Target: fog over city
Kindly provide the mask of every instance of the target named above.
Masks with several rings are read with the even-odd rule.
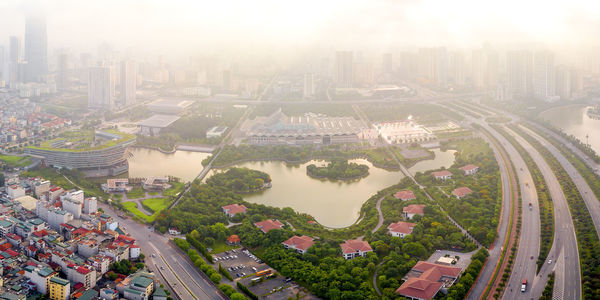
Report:
[[[5,0],[0,3],[0,36],[22,33],[25,14],[47,15],[49,46],[89,51],[98,43],[107,42],[124,51],[131,50],[141,53],[168,53],[191,55],[200,52],[226,51],[231,52],[262,51],[271,55],[294,55],[290,51],[344,49],[368,50],[441,45],[461,48],[476,46],[486,42],[501,46],[512,47],[525,44],[569,50],[582,46],[597,46],[596,38],[600,33],[600,4],[596,1],[553,1],[535,0],[483,1],[469,0],[447,1],[424,0],[420,1],[304,1],[290,3],[286,1],[201,1],[179,0],[170,1],[118,0],[95,1],[59,0],[50,1],[32,0]]]
[[[129,0],[0,0],[0,300],[48,299],[207,300],[392,300],[409,299],[466,300],[600,299],[600,1],[356,0],[257,1]]]

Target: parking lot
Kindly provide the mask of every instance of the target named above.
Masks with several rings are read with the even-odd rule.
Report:
[[[235,281],[239,281],[248,287],[251,291],[262,299],[285,300],[291,297],[295,297],[297,293],[308,296],[301,299],[318,299],[310,294],[291,280],[279,275],[273,269],[274,276],[265,277],[261,282],[253,283],[252,279],[258,278],[254,274],[261,271],[271,269],[271,268],[256,257],[250,252],[244,248],[241,248],[213,255],[216,264],[220,263],[222,267],[229,271]]]

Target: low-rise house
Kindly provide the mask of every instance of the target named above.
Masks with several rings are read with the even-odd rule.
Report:
[[[278,220],[276,220],[269,219],[260,222],[254,223],[256,227],[258,227],[263,233],[267,233],[271,230],[276,229],[280,229],[285,225]]]
[[[447,170],[444,170],[440,171],[432,172],[432,176],[433,175],[435,179],[444,180],[451,179],[452,175],[453,174],[449,171]]]
[[[464,197],[472,193],[472,191],[470,188],[466,187],[459,187],[455,189],[454,189],[452,193],[455,197],[459,199]]]
[[[70,282],[57,276],[53,276],[49,281],[49,298],[52,300],[66,300],[70,298]]]
[[[461,268],[440,265],[423,261],[419,261],[405,277],[405,281],[396,291],[396,293],[409,299],[432,299],[440,291],[445,292],[458,279],[461,272]]]
[[[415,225],[417,225],[414,223],[406,222],[398,221],[400,222],[392,223],[387,227],[389,231],[389,234],[395,237],[399,237],[403,238],[407,235],[411,234]]]
[[[343,257],[346,259],[352,259],[361,256],[365,257],[368,252],[372,252],[372,248],[370,246],[368,242],[354,239],[356,240],[347,240],[342,244],[340,246],[342,250]]]
[[[464,171],[465,175],[472,175],[477,173],[479,169],[479,167],[475,165],[471,164],[469,164],[467,165],[459,168]]]
[[[223,206],[222,208],[225,214],[230,218],[235,216],[236,214],[241,213],[245,214],[247,209],[244,205],[236,204],[230,204],[232,205]]]
[[[403,213],[405,218],[408,219],[412,219],[415,215],[419,215],[423,216],[424,215],[424,211],[425,205],[419,204],[412,204],[403,208]]]
[[[314,239],[308,236],[293,236],[287,240],[282,243],[286,249],[292,249],[301,254],[305,254],[308,249],[314,244]]]
[[[403,201],[407,201],[416,199],[416,197],[414,193],[412,191],[408,190],[404,190],[402,191],[396,192],[394,195],[395,198]]]
[[[119,293],[117,290],[108,288],[102,288],[104,289],[100,289],[99,297],[104,300],[112,300],[119,299]]]
[[[179,235],[181,234],[181,230],[180,232],[177,228],[169,228],[169,234],[174,235]]]

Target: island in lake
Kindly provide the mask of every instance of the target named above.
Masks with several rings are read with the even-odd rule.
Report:
[[[325,178],[335,180],[351,180],[364,177],[369,174],[369,168],[367,165],[363,165],[355,163],[350,163],[346,160],[335,160],[322,167],[319,167],[314,164],[309,165],[306,167],[307,171],[307,175],[314,178]]]

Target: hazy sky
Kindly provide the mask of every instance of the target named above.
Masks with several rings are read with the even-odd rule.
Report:
[[[192,53],[205,50],[232,49],[243,51],[266,49],[309,49],[313,47],[326,50],[368,48],[385,50],[412,45],[421,46],[445,45],[466,47],[480,45],[485,41],[506,44],[529,42],[551,45],[572,46],[595,44],[600,36],[600,1],[499,0],[495,1],[469,0],[399,0],[393,1],[309,0],[297,1],[275,0],[226,0],[220,1],[184,0],[0,0],[0,44],[6,44],[9,35],[22,35],[24,30],[24,15],[30,12],[42,12],[47,16],[50,47],[66,47],[76,50],[94,51],[100,42],[109,42],[119,49],[142,49],[148,52],[163,52]]]

